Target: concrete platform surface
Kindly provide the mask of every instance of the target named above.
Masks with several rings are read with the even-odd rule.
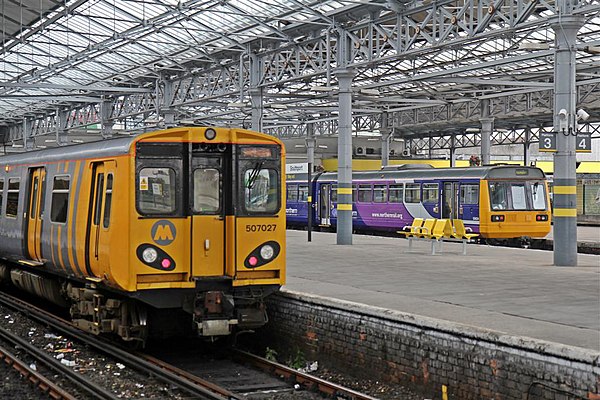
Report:
[[[290,230],[287,234],[287,282],[284,289],[324,296],[457,323],[517,336],[526,337],[600,351],[600,255],[578,254],[578,267],[553,267],[553,252],[549,251],[488,246],[468,244],[466,256],[462,255],[462,243],[444,243],[442,254],[431,255],[431,244],[416,240],[409,254],[407,239],[353,235],[353,245],[336,245],[336,233],[312,233],[312,242],[307,242],[307,232]]]

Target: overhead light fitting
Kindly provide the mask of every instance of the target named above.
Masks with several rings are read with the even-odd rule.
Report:
[[[316,85],[311,87],[311,90],[321,92],[329,92],[334,90],[334,88],[330,86],[320,86]]]
[[[378,89],[374,89],[364,88],[363,89],[359,89],[359,93],[369,96],[379,96],[380,94],[379,90]]]
[[[329,147],[326,145],[319,145],[317,147],[322,149],[326,149]]]
[[[227,104],[229,106],[227,107],[243,108],[247,106],[245,103],[239,102],[231,102]]]
[[[478,128],[467,128],[466,127],[465,132],[470,133],[476,133],[480,132],[480,129]]]
[[[551,46],[547,43],[527,42],[523,42],[519,44],[519,50],[548,50]]]
[[[279,104],[275,103],[276,104],[269,104],[268,107],[272,109],[279,109],[283,110],[288,109],[287,105],[283,104]]]
[[[584,49],[584,51],[590,54],[600,54],[600,46],[585,46]]]

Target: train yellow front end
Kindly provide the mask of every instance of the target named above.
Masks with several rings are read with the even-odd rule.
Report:
[[[281,287],[285,278],[285,222],[282,173],[285,163],[283,146],[276,138],[243,130],[215,128],[180,128],[143,136],[132,147],[136,154],[130,159],[129,214],[123,221],[129,223],[130,244],[127,255],[130,267],[127,274],[115,274],[115,284],[129,292],[136,293],[136,298],[158,309],[182,308],[190,313],[199,336],[229,335],[233,330],[245,330],[262,326],[267,320],[263,299]],[[118,266],[120,256],[109,252],[110,266]]]
[[[480,181],[480,234],[483,238],[510,239],[521,237],[526,240],[530,238],[543,238],[551,231],[551,205],[546,177],[541,169],[535,168],[522,168],[511,166],[493,168],[485,178]]]
[[[22,157],[2,157],[0,176],[0,208],[3,198],[7,199],[0,215],[0,280],[69,308],[74,324],[96,334],[114,334],[128,341],[145,341],[149,335],[164,336],[194,332],[201,336],[212,338],[259,327],[267,322],[264,298],[277,290],[285,283],[285,217],[284,180],[285,152],[282,143],[274,137],[242,129],[203,127],[180,127],[129,137],[36,152]]]

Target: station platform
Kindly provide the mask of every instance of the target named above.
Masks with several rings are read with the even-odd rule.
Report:
[[[408,252],[408,239],[353,235],[353,245],[336,245],[336,233],[312,232],[312,242],[307,242],[307,231],[287,230],[287,283],[282,290],[311,294],[450,322],[511,335],[578,347],[600,353],[600,255],[578,254],[578,267],[553,267],[553,252],[549,251],[468,244],[467,255],[462,255],[462,243],[445,242],[442,253],[431,255],[431,245],[423,241],[413,242],[412,252]],[[600,241],[597,227],[585,227],[578,240]]]

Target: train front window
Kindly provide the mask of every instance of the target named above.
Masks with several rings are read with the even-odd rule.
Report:
[[[511,188],[512,208],[515,210],[527,210],[527,204],[525,187],[525,183],[511,183]]]
[[[169,214],[175,212],[176,208],[176,201],[175,196],[176,190],[175,185],[176,181],[175,176],[175,171],[171,168],[162,168],[143,168],[139,171],[137,192],[138,190],[138,210],[144,214]]]
[[[489,182],[490,199],[490,203],[492,210],[503,210],[508,209],[508,190],[509,184],[505,182]]]
[[[279,207],[278,200],[279,186],[279,182],[277,170],[272,168],[261,168],[260,162],[253,168],[245,171],[244,176],[244,200],[245,210],[250,213],[275,213]]]
[[[546,205],[546,198],[545,187],[543,183],[537,182],[533,182],[535,183],[531,183],[531,190],[532,194],[533,206],[534,210],[546,210],[547,206]]]
[[[194,170],[193,175],[193,206],[194,212],[205,214],[212,214],[220,211],[221,185],[221,175],[218,169],[212,168],[199,168]]]

